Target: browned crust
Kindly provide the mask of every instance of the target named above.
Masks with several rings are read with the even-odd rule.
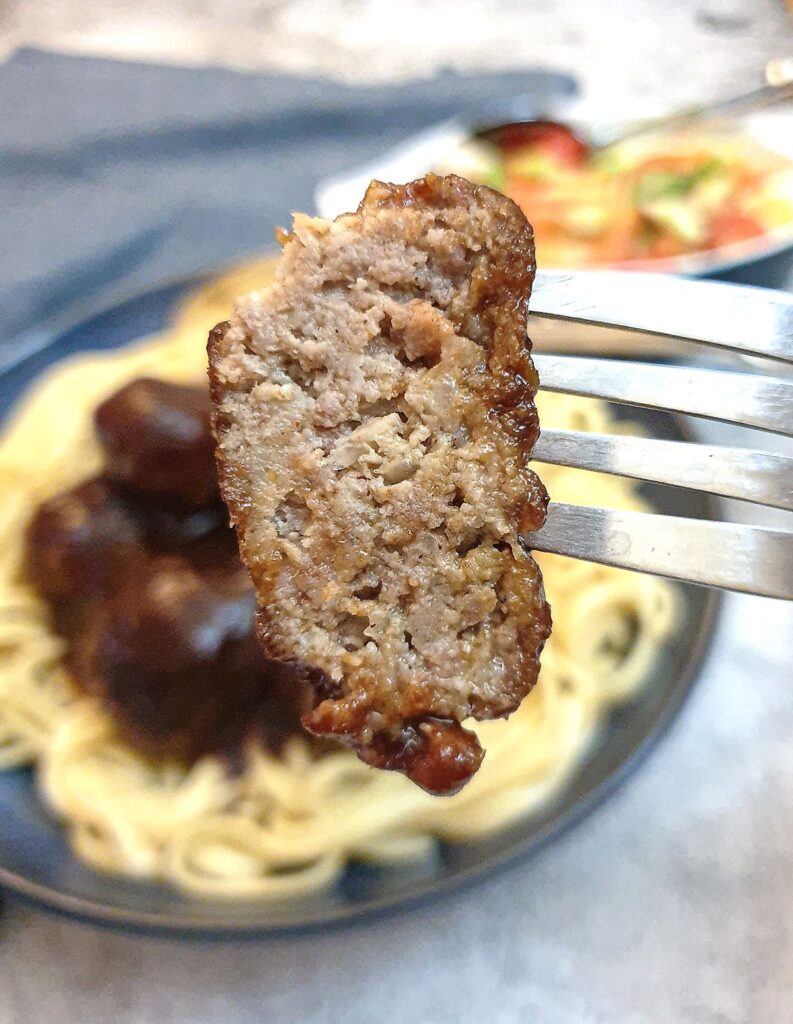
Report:
[[[489,432],[511,483],[507,511],[519,533],[536,531],[545,520],[548,495],[527,463],[540,429],[534,401],[538,383],[526,332],[528,302],[535,271],[533,232],[519,208],[504,196],[456,177],[431,175],[403,186],[373,182],[358,209],[418,207],[441,210],[477,201],[488,213],[492,227],[488,240],[488,260],[473,270],[469,305],[454,321],[455,330],[467,336],[490,336],[485,372],[470,383],[478,395],[469,429]],[[331,734],[353,746],[364,760],[382,767],[400,769],[430,791],[454,791],[477,769],[483,755],[474,735],[446,718],[429,686],[415,686],[397,709],[386,709],[383,736],[363,744],[360,739],[361,727],[373,705],[365,687],[335,684],[315,666],[310,666],[318,694],[318,707],[303,719],[307,728],[318,734]],[[496,708],[472,695],[470,712],[475,718],[503,717],[515,709],[537,679],[541,649],[550,631],[550,612],[544,600],[539,570],[529,553],[504,547],[502,585],[507,612],[520,623],[518,648],[509,687]],[[294,655],[283,640],[276,616],[267,607],[281,564],[277,551],[267,564],[248,555],[245,536],[252,508],[244,485],[233,467],[226,464],[219,444],[218,458],[221,489],[238,532],[244,562],[256,561],[254,580],[259,598],[259,635],[268,657],[289,661]],[[208,347],[210,387],[214,406],[214,427],[219,443],[228,427],[221,405],[227,386],[221,381],[219,367],[227,352],[227,324],[219,324],[210,334]],[[435,783],[421,752],[436,759]]]

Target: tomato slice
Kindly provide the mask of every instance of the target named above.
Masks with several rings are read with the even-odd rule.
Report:
[[[571,129],[564,125],[549,121],[515,122],[493,129],[485,134],[486,138],[497,146],[505,153],[513,154],[522,149],[546,156],[566,167],[578,167],[585,163],[589,153],[589,146],[576,136]]]
[[[765,234],[765,226],[755,218],[742,212],[726,209],[716,214],[712,219],[708,247],[715,247],[746,240]]]

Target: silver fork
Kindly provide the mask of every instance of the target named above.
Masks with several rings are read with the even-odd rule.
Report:
[[[793,367],[793,297],[776,291],[648,274],[594,271],[577,273],[539,272],[532,300],[532,315],[595,334],[601,329],[613,348],[614,336],[683,339],[743,357],[756,357]],[[765,527],[552,503],[544,527],[524,539],[534,549],[726,589],[793,600],[793,532]],[[742,371],[537,353],[533,354],[543,389],[711,419],[793,437],[793,379],[751,372],[748,358]],[[614,436],[544,429],[533,453],[536,461],[585,469],[698,490],[793,512],[793,457],[751,449],[636,437]]]

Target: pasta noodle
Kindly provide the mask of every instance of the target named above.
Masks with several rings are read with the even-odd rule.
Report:
[[[74,690],[60,661],[64,643],[52,632],[45,605],[21,574],[25,527],[38,503],[99,471],[102,458],[91,426],[95,405],[131,378],[143,374],[177,381],[200,382],[205,371],[204,339],[208,328],[227,314],[232,296],[266,280],[270,264],[260,262],[219,280],[186,301],[170,330],[116,352],[76,356],[53,369],[24,399],[0,438],[0,477],[5,498],[0,513],[0,770],[32,763],[47,805],[64,821],[75,854],[98,870],[165,881],[197,897],[290,898],[332,886],[351,859],[391,865],[432,856],[439,839],[463,842],[491,834],[539,808],[573,772],[611,706],[632,696],[674,630],[678,604],[676,587],[658,579],[549,555],[538,555],[554,617],[554,631],[544,653],[540,683],[509,720],[474,724],[487,753],[481,770],[466,788],[451,798],[430,797],[401,776],[368,768],[344,749],[317,757],[302,737],[292,737],[279,757],[253,745],[246,750],[243,771],[231,775],[220,760],[206,756],[188,769],[175,764],[154,764],[120,742],[103,707]],[[558,500],[625,508],[644,507],[632,482],[548,465],[541,473],[550,493]],[[613,421],[606,406],[586,399],[540,394],[541,422],[559,428],[607,431],[630,429]]]

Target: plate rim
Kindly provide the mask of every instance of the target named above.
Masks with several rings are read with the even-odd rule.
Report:
[[[683,669],[676,675],[669,697],[650,728],[615,768],[590,790],[533,832],[501,851],[488,855],[482,862],[417,884],[407,892],[392,893],[359,903],[336,904],[318,913],[312,912],[279,921],[207,924],[187,911],[177,922],[166,912],[117,908],[90,897],[75,896],[34,881],[0,864],[0,890],[6,890],[38,909],[84,924],[156,937],[212,941],[253,940],[271,936],[316,932],[349,926],[371,917],[392,914],[457,893],[466,886],[479,883],[538,852],[583,821],[631,776],[665,737],[685,705],[712,650],[725,597],[717,590],[707,590],[698,631]],[[0,368],[2,374],[20,369],[27,360],[46,353],[65,334],[124,305],[178,288],[185,292],[239,264],[241,261],[165,278],[159,282],[124,292],[118,287],[100,300],[85,299],[19,336],[45,340]],[[684,437],[693,438],[693,431],[683,418],[672,416]],[[720,504],[713,495],[703,495],[709,512],[716,513]],[[23,392],[12,400],[5,417],[12,416]]]

